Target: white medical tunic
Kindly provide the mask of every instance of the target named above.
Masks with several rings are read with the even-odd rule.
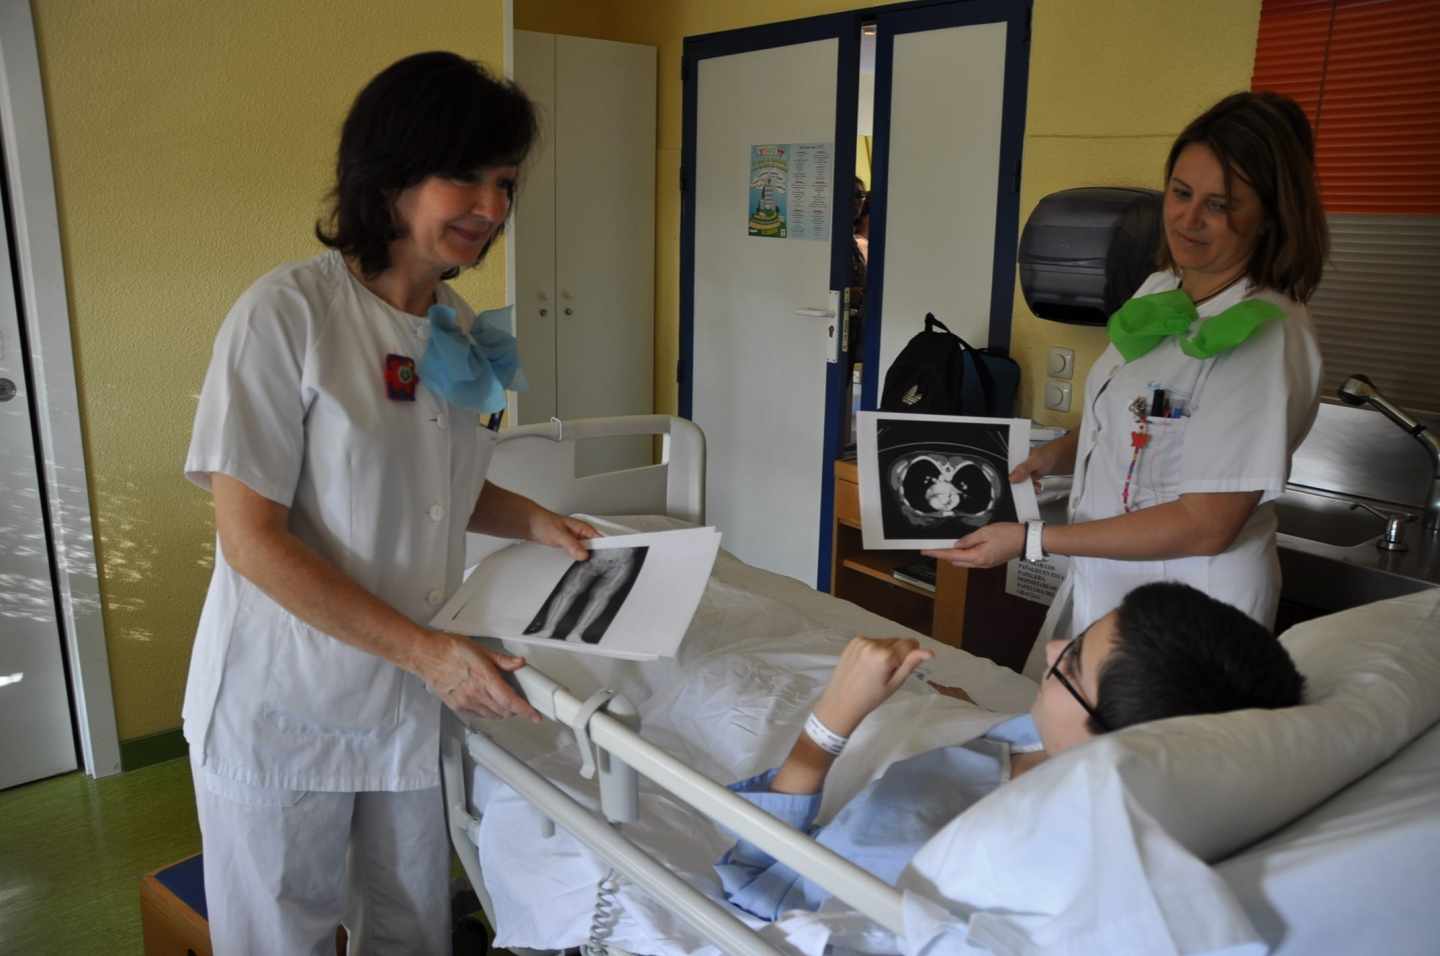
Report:
[[[385,376],[387,355],[421,359],[428,337],[428,321],[394,309],[353,278],[339,253],[332,252],[266,274],[239,298],[221,327],[202,391],[185,469],[188,478],[208,490],[211,473],[222,472],[289,510],[289,530],[369,591],[418,623],[426,622],[463,579],[465,528],[482,488],[495,437],[480,416],[444,402],[421,385],[409,402],[388,397]],[[194,759],[221,776],[262,787],[329,791],[410,790],[437,786],[440,703],[416,676],[309,627],[228,565],[217,540],[215,566],[196,636],[183,711],[184,731]],[[437,294],[467,327],[474,313],[443,284]]]
[[[1273,626],[1280,592],[1280,571],[1275,539],[1277,520],[1272,502],[1285,488],[1293,452],[1309,431],[1317,412],[1321,361],[1308,308],[1273,290],[1256,289],[1247,278],[1199,306],[1192,334],[1206,321],[1250,296],[1280,306],[1286,317],[1268,323],[1237,348],[1210,358],[1194,359],[1182,351],[1174,336],[1128,364],[1112,343],[1097,361],[1088,375],[1069,512],[1072,524],[1124,514],[1122,494],[1133,454],[1132,434],[1140,426],[1131,407],[1138,397],[1149,401],[1157,388],[1164,389],[1173,407],[1184,409],[1178,417],[1147,417],[1148,442],[1137,458],[1129,492],[1132,511],[1173,501],[1183,494],[1260,491],[1261,499],[1234,542],[1221,554],[1150,561],[1071,557],[1069,590],[1073,609],[1069,619],[1046,622],[1049,636],[1067,638],[1117,607],[1125,595],[1140,584],[1165,580],[1183,582],[1233,605],[1266,626]],[[1153,273],[1135,293],[1136,297],[1174,290],[1181,280],[1174,272]],[[1051,616],[1063,616],[1063,596],[1058,596]]]

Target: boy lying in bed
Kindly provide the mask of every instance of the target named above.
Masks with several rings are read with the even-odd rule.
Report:
[[[935,749],[895,763],[851,800],[824,827],[813,827],[827,773],[849,735],[931,655],[914,640],[856,638],[849,644],[799,739],[781,767],[733,785],[731,789],[892,885],[917,851],[953,818],[992,791],[1049,758],[1099,734],[1166,717],[1242,709],[1287,707],[1299,704],[1304,681],[1283,647],[1261,626],[1240,611],[1181,583],[1156,583],[1133,589],[1118,609],[1099,620],[1071,642],[1055,641],[1046,649],[1050,666],[1030,713],[1004,722],[966,744]],[[729,902],[767,921],[790,909],[817,909],[830,894],[750,843],[741,840],[715,865]]]

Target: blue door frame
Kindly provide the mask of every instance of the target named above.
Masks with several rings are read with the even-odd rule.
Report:
[[[896,34],[957,26],[1005,21],[1007,31],[996,237],[995,272],[991,304],[990,345],[1008,346],[1018,220],[1018,190],[1027,80],[1031,0],[920,0],[685,38],[682,57],[683,95],[679,320],[678,401],[680,417],[693,418],[695,224],[698,69],[701,60],[833,38],[838,41],[834,189],[832,204],[830,289],[845,289],[849,283],[852,231],[850,217],[839,214],[852,206],[857,124],[861,25],[872,20],[878,23],[875,94],[875,164],[872,172],[871,261],[878,263],[867,276],[862,407],[874,409],[878,375],[880,297],[883,293],[884,187],[887,179],[893,39]],[[822,592],[830,589],[834,500],[833,463],[840,451],[849,362],[842,324],[839,328],[841,360],[827,368],[823,452],[820,470],[820,515],[817,586]]]

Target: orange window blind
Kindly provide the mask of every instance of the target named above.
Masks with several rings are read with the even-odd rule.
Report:
[[[1321,396],[1333,400],[1337,384],[1354,371],[1369,374],[1388,397],[1413,411],[1440,415],[1440,233],[1440,0],[1263,0],[1251,88],[1289,94],[1304,108],[1316,132],[1316,167],[1331,233],[1331,255],[1310,307],[1325,365]]]
[[[1294,97],[1306,111],[1317,131],[1317,167],[1327,212],[1440,215],[1440,3],[1435,0],[1263,0],[1252,87],[1256,90],[1272,90]]]

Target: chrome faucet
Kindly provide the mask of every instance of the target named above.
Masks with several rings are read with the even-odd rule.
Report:
[[[1432,534],[1440,533],[1440,443],[1426,425],[1393,404],[1382,395],[1367,376],[1357,374],[1349,377],[1338,389],[1338,397],[1347,404],[1355,406],[1371,405],[1377,409],[1422,444],[1432,459],[1432,480],[1424,517],[1424,529]]]

